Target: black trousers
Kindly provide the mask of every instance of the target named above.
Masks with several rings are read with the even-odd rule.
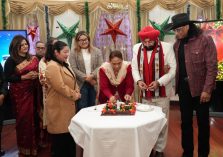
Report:
[[[179,89],[178,94],[179,92],[179,99],[181,115],[181,123],[182,145],[184,152],[183,151],[183,156],[188,157],[193,157],[194,144],[193,141],[193,113],[194,109],[196,111],[198,128],[198,156],[201,157],[208,157],[209,152],[210,150],[210,146],[209,142],[210,134],[209,113],[209,108],[210,102],[206,103],[201,103],[200,105],[200,96],[194,97],[191,96],[189,88],[188,82],[184,80],[180,80]]]
[[[3,124],[4,116],[3,106],[0,106],[0,152],[1,150],[1,136]]]
[[[51,141],[52,139],[51,148],[51,156],[54,157],[75,157],[76,155],[76,145],[71,135],[69,134],[71,133],[63,133],[61,134],[51,134]]]

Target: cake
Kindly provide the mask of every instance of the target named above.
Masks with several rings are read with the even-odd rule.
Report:
[[[134,115],[136,111],[136,106],[135,108],[136,103],[134,102],[127,103],[121,102],[117,103],[107,102],[105,106],[102,110],[102,115]]]

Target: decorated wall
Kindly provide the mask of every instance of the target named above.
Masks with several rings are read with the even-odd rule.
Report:
[[[85,1],[81,0],[31,0],[1,0],[0,3],[0,29],[23,30],[27,30],[28,39],[31,43],[32,49],[34,46],[36,41],[40,40],[46,42],[48,36],[58,37],[69,44],[70,41],[72,49],[72,39],[78,30],[86,30],[89,34],[93,45],[101,49],[105,60],[107,60],[110,50],[115,49],[119,49],[123,54],[125,60],[131,60],[132,56],[132,47],[135,43],[139,42],[137,32],[146,25],[151,25],[151,21],[154,25],[158,26],[165,22],[169,18],[170,18],[175,14],[185,12],[189,13],[192,20],[209,20],[222,19],[221,9],[223,11],[223,3],[219,0],[140,0],[89,0]],[[109,26],[106,21],[107,20],[112,26],[119,25],[118,29],[116,29],[116,34],[109,33]],[[174,35],[164,35],[164,41],[174,43]],[[33,48],[30,53],[35,54]],[[116,40],[112,39],[115,35]],[[223,64],[219,64],[221,69],[222,65]]]
[[[148,24],[148,14],[155,6],[159,5],[162,9],[175,11],[176,12],[185,12],[185,6],[191,4],[193,10],[191,16],[192,19],[196,19],[200,11],[206,18],[211,19],[215,18],[214,4],[214,0],[174,0],[176,1],[170,0],[163,1],[161,0],[150,0],[152,1],[144,0],[124,0],[120,2],[119,0],[87,0],[88,8],[90,25],[90,34],[92,38],[94,35],[94,24],[97,24],[99,16],[102,10],[109,13],[109,14],[113,14],[122,10],[127,6],[129,15],[131,18],[131,22],[134,23],[134,27],[132,28],[133,43],[137,42],[136,36],[138,23],[137,22],[138,15],[136,15],[137,9],[138,9],[137,5],[139,2],[139,11],[141,19],[140,26],[142,27]],[[6,22],[0,23],[0,27],[5,27],[8,29],[22,28],[26,26],[24,18],[30,14],[36,14],[39,22],[39,26],[41,30],[40,35],[41,40],[46,40],[46,30],[44,16],[44,6],[47,5],[49,9],[49,23],[52,36],[52,30],[54,27],[54,20],[55,16],[61,15],[69,9],[76,13],[76,14],[80,16],[80,27],[85,30],[86,26],[86,16],[85,1],[74,1],[66,0],[68,1],[48,0],[43,1],[41,0],[4,0],[2,6],[4,6],[4,17],[2,10],[0,20],[3,21],[8,21]]]
[[[30,53],[35,54],[34,48],[36,41],[40,40],[44,42],[51,36],[56,37],[68,43],[71,49],[72,47],[72,40],[78,30],[86,30],[89,34],[93,45],[101,49],[103,53],[104,60],[107,60],[110,50],[117,49],[122,52],[125,60],[131,60],[132,56],[132,46],[139,41],[137,33],[142,27],[153,24],[151,25],[162,32],[162,30],[158,28],[170,19],[175,13],[187,12],[192,20],[213,20],[217,18],[221,18],[221,9],[223,5],[220,0],[168,0],[164,1],[160,0],[122,0],[121,2],[118,0],[106,0],[70,1],[48,0],[44,1],[40,0],[4,0],[0,2],[2,7],[0,15],[0,21],[1,19],[0,27],[3,29],[21,29],[26,30],[31,47]],[[160,33],[163,35],[162,40],[173,43],[175,39],[173,35],[165,34]],[[118,22],[121,21],[117,29],[108,32],[109,27],[107,20],[114,28]]]
[[[122,0],[121,2],[118,0],[104,0],[72,1],[68,0],[64,1],[54,0],[4,0],[0,2],[2,9],[0,19],[1,20],[0,27],[4,29],[26,29],[28,33],[28,37],[32,48],[34,47],[36,41],[41,40],[46,42],[48,36],[58,37],[62,40],[67,42],[72,48],[72,34],[74,37],[78,30],[86,30],[89,32],[93,45],[101,49],[104,53],[104,59],[106,59],[110,50],[115,48],[121,50],[126,60],[131,60],[132,56],[132,47],[135,43],[139,42],[137,34],[138,30],[147,25],[151,24],[151,21],[159,25],[172,16],[177,13],[184,12],[190,12],[190,18],[195,20],[199,19],[208,20],[216,19],[221,13],[219,7],[221,11],[222,5],[221,0],[165,0],[167,1],[159,0]],[[111,34],[101,35],[108,27],[104,19],[108,20],[113,24],[117,23],[120,19],[121,21],[119,28],[126,35],[117,34],[116,39],[116,44],[113,40]],[[174,37],[170,35],[165,35],[164,40],[168,42],[174,42]],[[67,33],[69,32],[72,27],[72,33]],[[33,50],[31,48],[31,53],[34,54]]]
[[[68,43],[71,49],[72,47],[72,40],[78,30],[86,30],[89,34],[93,45],[101,49],[105,60],[107,60],[110,50],[117,49],[122,52],[125,60],[131,60],[132,56],[132,46],[139,41],[137,33],[142,27],[152,24],[153,27],[162,31],[159,27],[169,20],[176,13],[186,12],[190,14],[190,18],[194,20],[212,20],[217,18],[221,18],[221,12],[222,4],[220,0],[168,0],[164,1],[160,0],[122,0],[121,2],[118,0],[102,0],[74,1],[44,0],[46,1],[38,0],[3,0],[1,3],[2,10],[0,14],[0,21],[1,19],[0,27],[4,29],[23,29],[27,30],[28,37],[31,47],[30,53],[35,54],[34,48],[36,41],[40,40],[44,42],[51,36],[56,37]],[[174,36],[170,34],[163,34],[162,40],[173,43],[174,41]],[[113,27],[120,21],[118,28],[115,33],[106,32],[109,27],[107,20]]]
[[[68,31],[73,26],[77,24],[80,20],[80,16],[73,11],[69,9],[68,10],[61,14],[54,17],[52,31],[52,35],[50,36],[57,37],[58,37],[66,32],[66,30]],[[68,40],[71,40],[66,38],[67,37],[63,37],[59,39],[61,40],[68,43],[68,42]],[[78,26],[76,30],[75,28],[73,31],[75,33],[77,33],[79,29]],[[64,30],[60,27],[63,27],[64,26],[65,30],[63,31]],[[72,43],[72,41],[73,40],[69,41],[70,42]],[[61,26],[62,24],[63,26]]]

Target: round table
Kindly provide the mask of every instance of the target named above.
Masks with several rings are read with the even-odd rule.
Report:
[[[80,111],[73,117],[69,126],[69,130],[76,143],[84,149],[83,157],[144,157],[148,157],[157,140],[158,136],[166,122],[165,114],[162,111],[160,107],[150,106],[153,108],[151,111],[147,112],[136,111],[135,115],[105,116],[101,116],[101,112],[105,104],[86,108],[85,108]]]

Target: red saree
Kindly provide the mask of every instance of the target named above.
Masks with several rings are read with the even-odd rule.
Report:
[[[14,83],[10,83],[10,93],[12,100],[14,103],[16,111],[16,125],[17,143],[19,151],[20,154],[24,155],[37,156],[37,133],[38,129],[37,122],[37,102],[38,104],[37,98],[38,78],[34,80],[22,80],[18,82]],[[16,66],[16,75],[20,76],[25,74],[31,71],[38,71],[38,60],[35,56],[29,61],[25,60],[21,63]]]

